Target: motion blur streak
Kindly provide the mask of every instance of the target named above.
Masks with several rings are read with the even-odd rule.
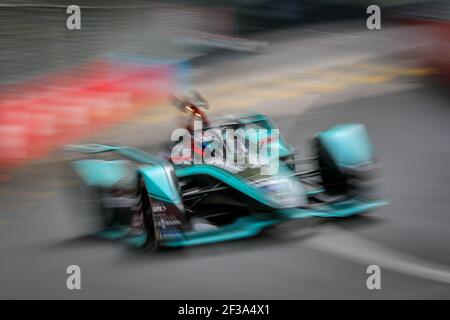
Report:
[[[117,59],[104,59],[91,62],[75,71],[71,70],[70,74],[60,74],[41,77],[27,83],[7,87],[1,99],[0,115],[0,130],[7,138],[1,140],[2,153],[0,157],[0,168],[5,171],[25,161],[39,158],[46,155],[57,146],[76,141],[118,122],[122,122],[145,107],[154,106],[161,103],[173,89],[177,87],[177,63],[146,63]],[[91,79],[88,73],[96,74]]]
[[[381,30],[366,29],[366,1],[291,1],[237,1],[215,3],[191,0],[171,2],[86,0],[76,1],[82,9],[81,30],[67,30],[65,8],[73,1],[59,0],[0,0],[0,285],[0,299],[30,298],[197,299],[419,299],[450,299],[450,241],[450,175],[449,42],[449,1],[376,1],[381,9]],[[80,235],[68,219],[69,213],[80,211],[62,198],[66,188],[76,186],[77,181],[61,177],[65,162],[73,158],[59,149],[67,143],[90,142],[138,147],[154,154],[167,150],[171,132],[185,122],[185,115],[169,105],[165,96],[193,88],[198,90],[209,100],[211,120],[216,115],[261,112],[272,117],[288,143],[299,149],[300,156],[309,157],[311,147],[307,143],[316,133],[340,123],[363,123],[370,134],[381,169],[380,181],[382,193],[390,200],[390,205],[356,218],[327,220],[317,219],[279,225],[254,238],[181,250],[152,253],[133,250],[118,243]],[[73,264],[81,267],[82,291],[66,290],[66,267]],[[381,267],[381,290],[368,290],[366,268],[373,264]]]

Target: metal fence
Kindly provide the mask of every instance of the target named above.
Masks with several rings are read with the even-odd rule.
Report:
[[[175,59],[186,58],[199,53],[198,50],[193,50],[173,40],[179,35],[187,31],[213,30],[223,28],[216,14],[211,14],[210,8],[186,6],[154,4],[144,0],[129,2],[125,5],[112,5],[99,0],[89,1],[87,5],[81,5],[81,30],[67,30],[66,20],[69,15],[66,13],[67,5],[62,1],[51,3],[45,3],[29,0],[29,3],[16,4],[0,3],[0,85],[23,81],[45,73],[70,69],[94,58],[110,53],[131,54],[160,59]]]

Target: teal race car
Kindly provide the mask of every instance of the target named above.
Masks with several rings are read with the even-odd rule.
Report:
[[[268,227],[288,221],[315,217],[334,218],[346,217],[363,213],[387,204],[386,200],[380,198],[377,191],[377,164],[374,160],[373,149],[367,132],[363,124],[351,123],[337,126],[317,134],[313,139],[314,156],[304,159],[296,159],[294,150],[281,136],[275,140],[265,138],[265,143],[276,149],[278,168],[276,174],[264,175],[258,165],[248,166],[244,165],[224,166],[203,163],[197,164],[191,162],[175,163],[170,157],[156,156],[131,147],[92,144],[71,146],[70,150],[78,152],[81,157],[69,162],[70,173],[76,176],[78,182],[70,192],[70,197],[78,202],[73,206],[81,213],[87,213],[95,222],[95,235],[110,239],[121,239],[137,247],[163,248],[192,246],[251,237]],[[252,114],[233,118],[212,127],[218,135],[229,129],[265,128],[270,132],[277,128],[268,116],[260,114]],[[261,142],[256,134],[245,137],[245,145]]]

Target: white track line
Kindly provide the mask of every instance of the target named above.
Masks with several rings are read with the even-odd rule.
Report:
[[[376,243],[360,237],[342,228],[334,226],[332,227],[325,227],[323,231],[317,236],[307,240],[307,244],[311,245],[313,248],[363,263],[371,264],[375,264],[390,270],[409,275],[429,280],[450,284],[450,268],[409,255],[383,246]]]

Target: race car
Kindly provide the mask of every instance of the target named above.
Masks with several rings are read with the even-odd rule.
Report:
[[[340,124],[313,137],[314,154],[310,158],[296,159],[296,152],[281,136],[277,139],[264,138],[264,143],[269,144],[277,158],[269,157],[269,161],[278,161],[277,171],[269,175],[263,174],[260,165],[233,164],[222,165],[192,162],[174,163],[170,157],[156,156],[131,147],[94,144],[70,146],[70,150],[78,152],[82,157],[70,162],[71,173],[77,175],[79,183],[69,194],[78,202],[72,206],[94,218],[98,229],[95,234],[101,237],[112,239],[121,239],[137,247],[166,248],[192,246],[250,237],[271,226],[288,221],[315,217],[328,218],[343,218],[367,212],[385,205],[389,202],[379,197],[376,182],[378,167],[366,128],[361,123]],[[262,114],[252,114],[235,117],[231,120],[217,124],[214,128],[219,134],[225,132],[224,128],[262,128],[274,133],[277,128],[270,118]],[[259,135],[247,135],[244,144],[261,143]],[[302,169],[305,165],[310,168]]]

